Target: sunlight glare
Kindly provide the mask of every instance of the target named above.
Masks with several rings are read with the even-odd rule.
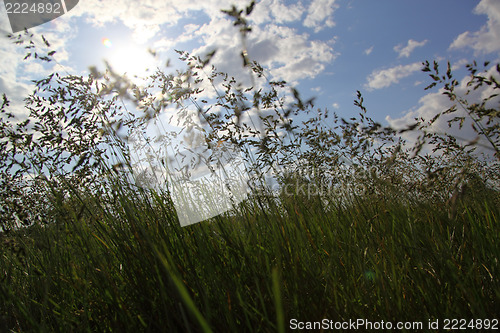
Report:
[[[105,54],[104,58],[115,72],[120,75],[125,75],[131,79],[144,78],[150,70],[154,70],[156,66],[156,62],[154,57],[146,47],[138,45],[132,42],[126,44],[122,43],[121,45],[114,44],[109,38],[103,38],[102,43],[108,50]]]

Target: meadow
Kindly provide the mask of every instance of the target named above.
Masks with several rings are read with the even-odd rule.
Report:
[[[0,243],[0,331],[10,332],[213,332],[285,332],[296,323],[366,319],[372,322],[422,322],[426,332],[430,321],[450,319],[466,319],[467,329],[497,328],[500,310],[500,256],[499,135],[498,108],[488,107],[498,89],[499,64],[494,75],[470,63],[471,89],[493,89],[481,104],[468,102],[466,96],[457,96],[449,63],[443,75],[437,62],[423,64],[423,72],[430,72],[431,86],[439,85],[455,104],[432,120],[421,119],[404,129],[386,128],[371,119],[360,91],[354,103],[361,112],[349,120],[314,107],[314,100],[302,101],[300,93],[283,82],[267,81],[264,69],[241,53],[244,69],[261,88],[243,87],[210,65],[210,57],[200,58],[182,52],[181,57],[188,65],[187,71],[174,76],[158,70],[146,87],[140,88],[109,70],[105,74],[93,69],[87,78],[57,73],[36,82],[36,89],[27,99],[30,121],[10,115],[7,95],[0,107],[2,209]],[[247,197],[231,210],[196,224],[181,228],[168,188],[143,187],[134,177],[125,133],[142,128],[168,107],[176,107],[179,119],[189,124],[188,109],[196,108],[208,146],[227,141],[241,148],[249,176],[258,186],[251,186]],[[433,121],[451,114],[451,126],[466,118],[474,122],[477,137],[464,142],[450,135],[431,132]],[[204,81],[218,93],[212,102],[204,101],[196,85]],[[30,33],[11,37],[19,45],[29,45]],[[412,132],[418,137],[413,145],[405,141],[402,134]],[[39,49],[38,60],[51,61],[50,50],[44,55]],[[134,105],[143,116],[131,117],[130,105]],[[265,177],[271,173],[278,185],[270,186]],[[300,125],[293,123],[298,115],[308,116]],[[258,122],[253,128],[247,124],[249,118]],[[480,148],[492,154],[486,157],[478,152]],[[227,12],[238,18],[242,13]]]

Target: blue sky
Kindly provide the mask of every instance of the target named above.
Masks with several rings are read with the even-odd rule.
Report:
[[[424,87],[431,81],[420,71],[422,60],[440,60],[444,66],[448,59],[456,69],[456,78],[461,79],[465,76],[464,65],[474,59],[498,61],[500,52],[500,1],[439,0],[401,1],[312,0],[308,1],[263,0],[258,2],[248,21],[254,29],[248,38],[249,56],[262,64],[273,79],[283,79],[295,86],[305,98],[316,97],[316,107],[327,108],[346,118],[358,112],[353,103],[357,89],[362,92],[370,115],[382,123],[399,126],[419,115],[429,118],[436,112],[446,109],[447,103],[437,90],[424,91]],[[104,69],[103,58],[118,70],[138,74],[142,73],[141,63],[151,67],[162,66],[168,58],[174,66],[181,66],[174,48],[202,55],[217,48],[213,64],[243,80],[247,74],[241,70],[241,60],[238,55],[241,50],[240,38],[230,19],[219,11],[234,4],[243,9],[249,1],[204,0],[137,1],[133,0],[81,0],[70,13],[30,30],[35,33],[45,35],[53,45],[57,62],[52,68],[22,61],[23,50],[15,47],[5,36],[10,30],[4,5],[0,5],[0,93],[5,93],[14,102],[17,112],[22,113],[22,100],[31,89],[30,80],[44,75],[56,69],[84,75],[92,64]],[[147,49],[154,49],[157,53],[157,60],[150,56]],[[102,43],[105,37],[112,43],[107,46]],[[436,125],[446,130],[444,122]]]

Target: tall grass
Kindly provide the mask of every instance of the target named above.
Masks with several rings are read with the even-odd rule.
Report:
[[[321,200],[298,195],[285,198],[281,204],[268,200],[268,210],[260,210],[258,199],[242,202],[237,215],[223,215],[206,222],[183,228],[178,226],[172,204],[163,196],[155,194],[151,197],[139,191],[121,187],[117,189],[116,204],[112,213],[101,205],[99,197],[87,197],[88,193],[74,193],[71,199],[60,203],[56,222],[44,227],[38,225],[12,232],[3,238],[1,262],[2,329],[20,331],[272,331],[289,327],[289,320],[319,321],[325,318],[338,321],[360,318],[389,321],[426,321],[430,318],[493,318],[499,314],[499,210],[493,199],[461,204],[456,218],[450,219],[439,203],[407,206],[398,198],[379,200],[352,195],[347,206],[342,198],[329,198],[329,208]]]

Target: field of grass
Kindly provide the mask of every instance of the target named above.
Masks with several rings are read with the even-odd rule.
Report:
[[[60,199],[53,214],[56,222],[44,227],[37,225],[3,235],[0,260],[1,284],[0,330],[5,331],[78,332],[135,331],[199,332],[248,331],[284,331],[290,329],[290,320],[307,321],[365,319],[372,321],[421,321],[426,325],[429,319],[461,318],[470,319],[498,318],[500,307],[500,227],[499,222],[500,210],[495,197],[470,196],[461,200],[455,217],[450,220],[444,203],[432,202],[408,205],[399,197],[384,199],[344,193],[343,198],[332,196],[325,198],[289,195],[277,202],[262,195],[243,202],[235,214],[221,216],[184,228],[179,227],[172,204],[165,195],[151,194],[123,186],[115,189],[113,212],[103,202],[103,197],[77,193],[64,200]]]

